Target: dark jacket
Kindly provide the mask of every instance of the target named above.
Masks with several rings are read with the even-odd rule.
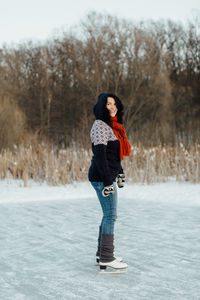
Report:
[[[109,93],[104,93],[99,95],[97,103],[94,107],[94,112],[96,119],[92,126],[90,134],[91,138],[93,155],[90,168],[88,174],[89,181],[104,182],[104,186],[111,185],[115,180],[118,174],[123,173],[119,151],[120,144],[111,127],[110,126],[110,117],[108,109],[106,107],[107,101],[107,97],[111,97],[115,99],[118,111],[117,114],[119,123],[122,123],[123,106],[119,98],[113,94]]]

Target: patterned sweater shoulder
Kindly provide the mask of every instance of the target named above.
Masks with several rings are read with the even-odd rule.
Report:
[[[114,141],[118,139],[117,138],[114,133],[111,127],[107,124],[101,120],[96,120],[93,125],[91,129],[90,138],[91,136],[91,142],[95,145],[103,144],[104,145],[108,145],[106,144],[110,141]]]

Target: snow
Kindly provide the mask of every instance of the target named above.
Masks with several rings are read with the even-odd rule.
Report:
[[[62,300],[81,299],[94,300],[108,299],[127,300],[148,299],[160,300],[177,299],[200,300],[200,185],[173,182],[151,185],[127,184],[124,189],[119,189],[118,216],[115,228],[115,255],[122,256],[129,266],[127,274],[117,275],[98,275],[98,268],[94,266],[97,241],[98,227],[101,217],[101,209],[93,189],[88,182],[55,187],[31,182],[24,189],[22,181],[0,181],[0,300],[34,300],[57,299]]]

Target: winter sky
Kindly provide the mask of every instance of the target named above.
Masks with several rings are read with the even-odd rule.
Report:
[[[52,36],[57,30],[66,29],[76,24],[87,15],[86,14],[92,11],[109,13],[110,14],[135,21],[150,19],[156,20],[163,19],[170,19],[179,22],[185,23],[188,19],[192,19],[196,15],[200,15],[200,0],[194,0],[136,0],[64,0],[0,0],[0,47],[5,43],[9,44],[22,42],[26,40],[40,40],[42,41]]]

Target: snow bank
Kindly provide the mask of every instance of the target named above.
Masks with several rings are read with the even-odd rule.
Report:
[[[50,186],[45,183],[40,184],[29,180],[29,187],[23,187],[23,182],[19,180],[4,180],[0,182],[0,203],[16,202],[24,202],[57,200],[78,199],[87,199],[95,196],[95,192],[89,182],[74,182],[73,184],[58,186]],[[126,184],[125,188],[121,189],[118,189],[119,197],[122,198],[131,198],[140,200],[164,202],[186,204],[191,204],[200,205],[200,185],[198,184],[170,182],[162,183],[147,185],[141,184]]]

